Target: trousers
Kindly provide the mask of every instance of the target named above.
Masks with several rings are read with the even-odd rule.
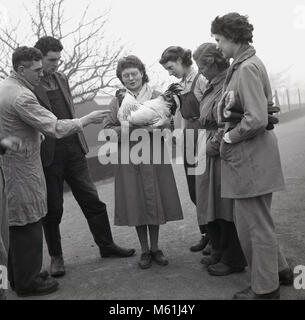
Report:
[[[44,168],[44,172],[46,180],[47,190],[47,200],[48,210],[47,214],[43,220],[43,226],[49,253],[52,257],[62,255],[61,235],[59,227],[63,214],[63,195],[64,181],[66,181],[70,187],[74,197],[78,203],[88,223],[91,232],[96,243],[101,250],[109,245],[113,244],[113,240],[106,205],[99,198],[97,190],[92,180],[85,155],[84,155],[78,142],[70,139],[68,144],[64,139],[62,141],[58,140],[56,144],[53,162],[50,166]]]
[[[261,196],[243,199],[234,199],[234,216],[236,227],[242,248],[251,271],[251,286],[253,291],[257,294],[262,294],[269,293],[275,290],[279,287],[279,272],[289,267],[280,247],[278,241],[275,231],[275,227],[271,212],[272,193]]]

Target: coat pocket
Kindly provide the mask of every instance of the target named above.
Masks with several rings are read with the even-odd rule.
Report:
[[[226,143],[225,141],[221,141],[220,148],[220,156],[222,160],[227,161],[235,162],[240,160],[242,157],[242,143],[232,144]]]

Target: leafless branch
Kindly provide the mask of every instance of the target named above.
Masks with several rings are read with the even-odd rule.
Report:
[[[73,17],[67,17],[64,10],[65,4],[65,0],[32,0],[32,5],[35,9],[24,6],[25,13],[31,26],[32,34],[23,44],[31,45],[37,41],[41,36],[52,36],[60,40],[64,44],[63,58],[64,62],[61,65],[59,71],[64,72],[70,81],[72,93],[75,100],[84,102],[93,99],[99,94],[108,90],[113,90],[116,86],[115,68],[119,57],[123,52],[124,48],[118,41],[106,41],[107,37],[107,25],[110,13],[110,9],[106,9],[101,13],[92,18],[88,18],[89,15],[90,5],[86,5],[81,16],[73,25]],[[8,75],[10,62],[11,53],[18,47],[20,42],[17,36],[18,32],[23,26],[19,25],[5,29],[0,29],[0,78],[4,78]],[[101,43],[105,45],[101,49]]]

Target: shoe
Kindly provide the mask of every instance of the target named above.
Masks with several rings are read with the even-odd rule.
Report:
[[[264,294],[257,294],[252,291],[251,287],[249,287],[244,290],[235,294],[233,297],[234,300],[279,300],[280,298],[280,288],[279,288],[272,292]]]
[[[202,237],[198,244],[194,245],[195,246],[190,247],[190,251],[194,252],[198,252],[204,250],[207,245],[209,241],[209,239],[207,235],[203,236]]]
[[[213,265],[209,265],[207,269],[210,275],[217,276],[224,276],[229,275],[233,273],[237,273],[242,272],[245,270],[245,267],[236,267],[230,266],[221,262],[219,262]]]
[[[44,280],[46,280],[49,276],[49,275],[48,271],[44,270],[46,271],[43,271],[39,273],[39,277],[43,279]]]
[[[279,281],[280,285],[290,286],[293,285],[294,279],[294,275],[290,267],[279,272]]]
[[[202,250],[202,254],[205,256],[211,255],[212,251],[212,246],[210,240],[209,242],[205,248],[205,249]]]
[[[65,270],[64,261],[62,256],[51,256],[51,263],[50,270],[51,276],[56,278],[61,277],[65,275]]]
[[[221,259],[221,254],[213,252],[212,253],[210,256],[205,256],[201,259],[200,263],[207,266],[213,265],[218,263]]]
[[[0,289],[0,300],[7,300],[7,298],[4,290],[2,289]]]
[[[152,260],[151,253],[149,252],[144,252],[146,253],[142,253],[139,261],[138,264],[141,269],[146,269],[150,268],[152,264]]]
[[[100,251],[102,259],[103,258],[108,258],[113,256],[118,257],[129,257],[135,254],[135,249],[128,249],[122,248],[118,246],[115,244],[105,247],[103,247]]]
[[[29,290],[17,292],[17,295],[20,297],[36,296],[40,296],[50,294],[54,292],[58,289],[59,284],[56,280],[49,278],[45,280],[44,280],[38,276],[34,283]]]
[[[164,256],[163,252],[160,250],[155,251],[157,252],[152,252],[151,250],[151,254],[152,260],[153,260],[159,265],[164,266],[168,265],[169,262],[168,261]]]

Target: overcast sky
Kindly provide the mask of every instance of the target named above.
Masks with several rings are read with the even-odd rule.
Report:
[[[248,15],[251,22],[254,26],[254,44],[258,55],[266,64],[269,72],[278,72],[290,66],[291,82],[299,81],[305,84],[305,0],[291,0],[287,1],[269,0],[232,0],[228,1],[222,0],[111,0],[81,0],[77,1],[66,0],[66,16],[76,16],[81,13],[85,5],[90,2],[92,10],[90,14],[94,15],[108,7],[112,8],[108,29],[110,36],[119,37],[127,44],[127,48],[130,52],[139,56],[147,66],[156,63],[155,69],[160,71],[161,77],[166,76],[165,72],[158,66],[157,62],[164,49],[172,45],[179,45],[193,50],[203,42],[213,42],[210,33],[210,25],[215,16],[234,11]],[[29,7],[29,0],[0,0],[1,24],[6,16],[15,20],[18,15],[20,20],[24,11],[22,4],[26,3]]]

